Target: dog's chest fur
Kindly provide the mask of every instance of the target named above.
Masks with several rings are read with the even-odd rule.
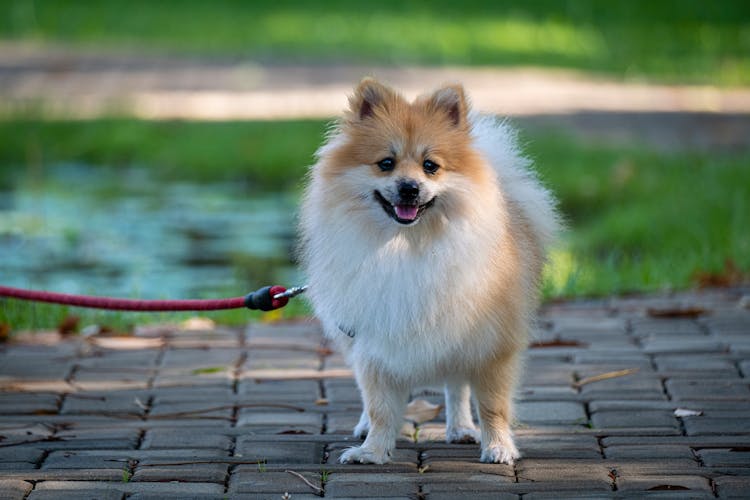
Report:
[[[477,362],[495,350],[498,340],[497,323],[487,318],[487,311],[480,310],[481,294],[493,285],[490,281],[495,278],[490,260],[498,247],[498,239],[502,233],[499,216],[482,224],[464,222],[451,225],[438,237],[419,242],[400,233],[393,233],[384,241],[377,238],[385,236],[354,224],[333,229],[321,227],[319,235],[309,242],[310,282],[317,285],[310,293],[328,336],[332,337],[354,360],[375,362],[395,373],[402,372],[428,380],[432,371],[458,370]]]

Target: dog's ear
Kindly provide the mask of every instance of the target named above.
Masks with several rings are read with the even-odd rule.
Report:
[[[429,102],[430,107],[434,110],[445,113],[454,126],[463,126],[467,121],[468,105],[463,88],[460,84],[456,84],[443,87],[439,89],[430,97]]]
[[[390,89],[378,82],[373,78],[367,77],[361,81],[355,90],[354,94],[349,98],[350,107],[355,116],[361,120],[373,115],[376,107],[384,105],[386,99],[392,92]]]

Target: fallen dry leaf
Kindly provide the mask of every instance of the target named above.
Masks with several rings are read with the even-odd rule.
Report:
[[[444,405],[437,404],[433,404],[423,399],[415,399],[408,404],[404,416],[405,419],[416,424],[419,424],[436,418],[440,413]]]
[[[697,282],[699,287],[703,288],[714,287],[725,287],[739,284],[746,280],[747,278],[732,259],[725,259],[724,268],[719,272],[697,271],[693,273],[693,280]]]
[[[8,341],[11,329],[9,324],[5,323],[0,323],[0,343]]]
[[[533,342],[529,344],[529,348],[543,348],[566,347],[586,347],[588,344],[574,340],[567,340],[559,338],[556,338],[551,340],[545,341],[539,341]]]
[[[706,309],[699,306],[678,306],[674,307],[654,308],[647,308],[647,314],[652,317],[659,318],[696,318],[708,312]]]
[[[74,315],[69,315],[62,319],[58,325],[57,329],[60,334],[64,336],[73,334],[77,332],[79,328],[80,318]]]

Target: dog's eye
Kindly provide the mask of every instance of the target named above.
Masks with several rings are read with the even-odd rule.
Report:
[[[424,171],[428,174],[435,174],[439,168],[440,168],[438,164],[430,160],[425,160],[423,163],[423,167]]]
[[[395,160],[392,158],[388,157],[377,162],[378,167],[384,172],[393,170],[395,166]]]

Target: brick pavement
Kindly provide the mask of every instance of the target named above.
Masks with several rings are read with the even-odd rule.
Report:
[[[528,351],[524,381],[518,395],[517,441],[523,456],[514,466],[479,464],[479,446],[444,444],[444,413],[401,440],[390,465],[340,465],[335,461],[342,449],[357,442],[348,435],[362,407],[350,374],[339,357],[324,344],[315,323],[253,324],[243,330],[222,328],[204,331],[185,331],[172,328],[142,328],[135,337],[75,337],[52,342],[17,342],[0,346],[0,498],[29,499],[284,498],[349,497],[430,499],[475,498],[637,498],[646,495],[680,498],[750,498],[750,289],[728,289],[667,295],[547,304],[542,311],[537,338]],[[413,396],[439,403],[439,388],[420,388]],[[697,305],[704,311],[695,318],[675,313],[674,309]],[[677,408],[701,413],[691,416],[675,417]]]

